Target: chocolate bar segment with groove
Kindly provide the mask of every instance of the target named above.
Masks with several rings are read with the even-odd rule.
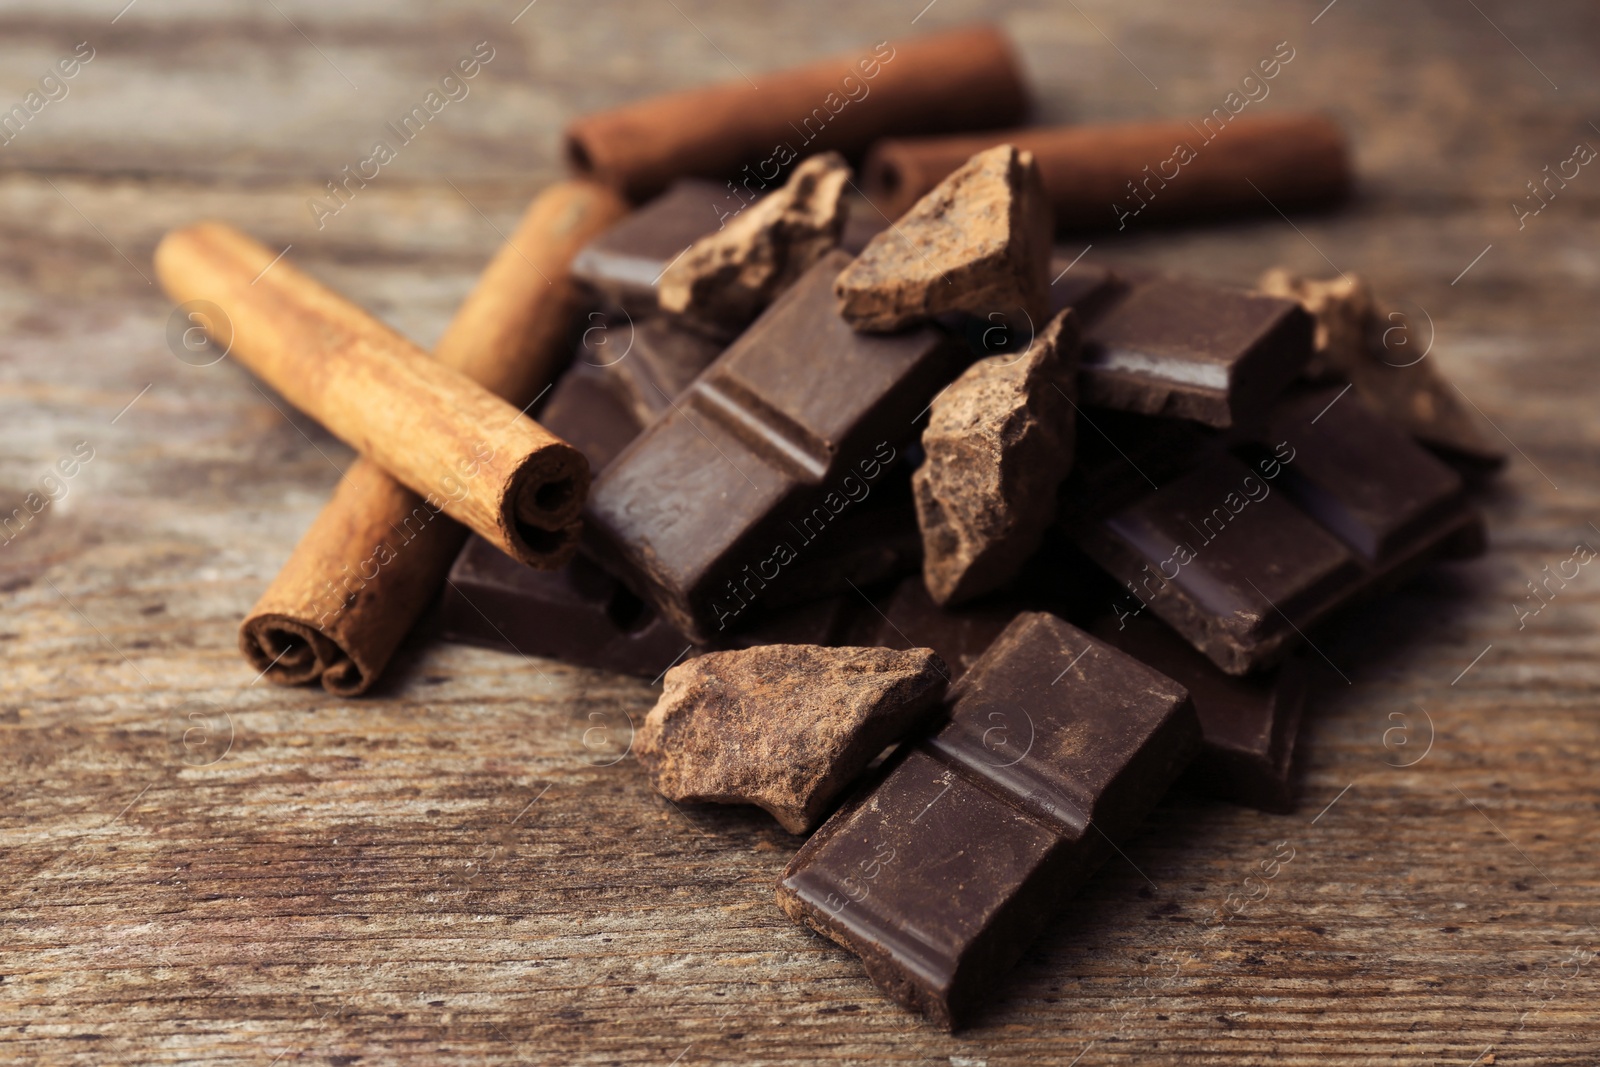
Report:
[[[956,347],[934,326],[881,337],[858,334],[837,314],[831,284],[849,256],[837,250],[824,258],[779,298],[679,396],[673,408],[650,425],[595,481],[586,512],[586,549],[693,639],[708,641],[739,623],[759,599],[847,509],[860,506],[894,463],[929,400],[958,370]]]
[[[1225,799],[1266,812],[1289,813],[1295,809],[1292,776],[1302,715],[1312,666],[1303,649],[1274,671],[1239,677],[1228,676],[1161,622],[1148,615],[1119,620],[1108,616],[1093,628],[1095,635],[1184,686],[1192,698],[1203,736],[1202,749],[1180,783],[1201,795]]]
[[[1424,449],[1413,444],[1405,431],[1372,412],[1357,396],[1330,389],[1298,391],[1275,406],[1267,430],[1267,440],[1288,441],[1296,454],[1294,462],[1285,466],[1284,490],[1305,512],[1352,548],[1364,562],[1377,567],[1408,556],[1421,544],[1437,539],[1442,528],[1461,527],[1462,535],[1441,544],[1449,558],[1466,558],[1482,552],[1482,521],[1463,522],[1463,480],[1458,473]]]
[[[434,617],[436,628],[445,639],[654,678],[687,649],[692,656],[700,650],[621,583],[581,556],[557,572],[533,572],[477,538],[470,538],[458,556]],[[860,505],[845,512],[794,565],[794,580],[753,613],[750,626],[721,636],[720,647],[748,647],[761,643],[847,644],[846,630],[868,606],[850,585],[870,585],[918,569],[921,543],[905,478],[887,474]],[[641,428],[633,414],[615,402],[615,395],[595,381],[601,370],[575,362],[553,391],[541,417],[544,423],[582,449],[593,465],[602,466]]]
[[[628,407],[640,428],[671,407],[680,393],[719,355],[724,346],[678,324],[670,318],[660,316],[631,323],[625,321],[612,324],[610,333],[626,347],[594,360],[603,381],[621,403]]]
[[[1312,355],[1313,319],[1294,301],[1177,277],[1105,269],[1056,257],[1052,264],[1052,312],[1071,307],[1085,323],[1079,375],[1080,404],[1192,421],[1219,428],[1258,424],[1276,397],[1295,379]]]
[[[1134,829],[1175,780],[1199,746],[1199,728],[1188,696],[1180,685],[1046,612],[1021,614],[952,689],[949,722],[932,738],[903,750],[879,780],[866,786],[803,846],[778,883],[778,903],[791,916],[860,955],[869,975],[890,997],[950,1028],[967,1020],[1067,899],[1111,853],[1111,843]]]
[[[1229,674],[1240,675],[1273,665],[1332,612],[1399,581],[1430,560],[1472,557],[1483,549],[1482,518],[1467,504],[1461,478],[1351,396],[1338,397],[1338,390],[1312,390],[1289,395],[1272,411],[1268,437],[1257,445],[1239,444],[1240,459],[1215,442],[1196,456],[1192,469],[1129,502],[1104,491],[1086,492],[1087,474],[1063,505],[1077,544],[1128,589],[1131,599],[1118,616],[1137,614],[1147,607]]]

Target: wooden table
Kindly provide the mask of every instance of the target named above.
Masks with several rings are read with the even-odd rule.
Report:
[[[781,15],[730,0],[589,4],[135,0],[14,0],[0,15],[0,103],[8,107],[82,41],[94,56],[0,154],[0,514],[6,516],[77,443],[93,455],[0,553],[0,1059],[7,1062],[474,1063],[1173,1063],[1592,1064],[1598,1061],[1600,766],[1595,753],[1600,570],[1586,568],[1530,617],[1527,583],[1600,538],[1600,442],[1592,332],[1600,279],[1600,172],[1589,166],[1520,226],[1510,205],[1581,141],[1600,146],[1595,5],[1480,0],[1110,4],[817,2]],[[571,114],[653,91],[766,69],[980,17],[1000,19],[1026,56],[1047,121],[1203,115],[1283,40],[1295,50],[1261,107],[1325,107],[1348,127],[1358,151],[1361,195],[1339,215],[1093,237],[1093,253],[1245,283],[1274,262],[1321,275],[1353,270],[1432,320],[1435,360],[1506,437],[1511,465],[1483,497],[1493,545],[1486,559],[1431,572],[1322,646],[1347,675],[1316,696],[1299,815],[1276,816],[1172,797],[1030,952],[977,1026],[949,1037],[882,1000],[849,954],[791,924],[773,905],[772,883],[797,843],[765,818],[734,810],[678,810],[653,795],[625,745],[655,693],[640,681],[414,639],[377,693],[356,701],[258,683],[235,649],[235,627],[319,508],[351,453],[233,366],[189,367],[168,350],[169,304],[151,281],[152,246],[166,228],[208,215],[241,225],[428,346],[529,197],[558,173],[558,129]],[[306,203],[482,40],[495,51],[479,78],[320,230]],[[1261,898],[1218,928],[1201,925],[1264,859],[1294,851]]]

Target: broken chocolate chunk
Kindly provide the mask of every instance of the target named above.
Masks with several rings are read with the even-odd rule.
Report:
[[[1093,630],[1097,636],[1184,686],[1193,701],[1203,737],[1202,749],[1182,779],[1182,784],[1200,795],[1221,798],[1267,812],[1291,813],[1295,806],[1293,775],[1299,731],[1311,674],[1308,652],[1301,650],[1276,670],[1239,677],[1228,676],[1164,624],[1148,615],[1121,619],[1106,617]]]
[[[888,229],[872,239],[834,284],[842,315],[857,330],[887,333],[953,311],[984,317],[997,313],[1010,320],[1040,323],[1047,318],[1051,217],[1033,155],[1003,144],[977,154],[937,186]]]
[[[1438,372],[1436,361],[1427,361],[1431,342],[1413,334],[1413,324],[1398,310],[1383,316],[1368,283],[1353,275],[1322,281],[1298,277],[1281,267],[1264,272],[1258,284],[1262,292],[1297,300],[1316,319],[1315,360],[1306,373],[1313,380],[1349,381],[1368,406],[1447,460],[1474,471],[1490,471],[1504,465],[1505,453],[1490,442],[1461,399],[1465,397]]]
[[[945,690],[947,670],[936,654],[926,648],[904,652],[871,648],[825,648],[807,645],[766,645],[745,650],[707,653],[667,672],[664,692],[638,734],[635,751],[661,794],[675,801],[756,804],[771,813],[789,831],[802,834],[819,824],[833,801],[889,744],[901,739],[933,709]]]
[[[1180,278],[1155,276],[1134,281],[1120,297],[1085,323],[1079,385],[1082,404],[1148,415],[1192,420],[1222,429],[1256,421],[1303,368],[1311,352],[1312,322],[1295,302]],[[1105,300],[1103,289],[1091,289],[1083,295],[1087,303]]]
[[[750,323],[778,294],[839,243],[847,210],[841,196],[852,172],[839,155],[831,151],[808,159],[795,168],[785,185],[751,205],[719,229],[701,238],[665,270],[658,285],[659,307],[712,337],[730,338]]]
[[[991,356],[975,363],[933,400],[929,424],[921,436],[926,458],[913,477],[918,519],[924,541],[924,577],[933,599],[943,605],[958,603],[998,588],[1014,578],[1037,548],[1054,517],[1057,488],[1072,466],[1078,332],[1075,316],[1069,310],[1054,318],[1024,352]]]

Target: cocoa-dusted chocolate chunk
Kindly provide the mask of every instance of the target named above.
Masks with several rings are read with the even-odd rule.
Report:
[[[840,155],[831,152],[809,158],[796,167],[784,185],[746,208],[719,229],[699,239],[664,271],[658,284],[659,307],[709,335],[730,338],[749,324],[772,299],[839,243],[847,212],[842,195],[852,173]]]
[[[934,399],[922,441],[926,459],[912,477],[924,547],[923,574],[932,599],[943,605],[958,603],[1001,587],[1015,577],[1037,548],[1055,515],[1056,493],[1072,462],[1075,424],[1072,396],[1076,393],[1078,330],[1074,314],[1067,310],[1051,320],[1025,351],[987,357],[976,362]]]
[[[1240,443],[1235,456],[1216,443],[1192,456],[1192,469],[1131,500],[1105,489],[1114,479],[1088,474],[1068,487],[1063,517],[1078,545],[1128,589],[1127,602],[1115,608],[1120,617],[1151,610],[1227,673],[1238,675],[1272,666],[1304,639],[1304,633],[1338,609],[1400,581],[1428,561],[1473,556],[1484,548],[1482,518],[1466,503],[1462,478],[1354,398],[1328,389],[1290,393],[1278,404],[1257,444]]]
[[[1194,704],[1202,733],[1202,749],[1181,780],[1185,787],[1206,796],[1224,799],[1267,812],[1290,813],[1296,808],[1292,776],[1312,665],[1303,649],[1275,670],[1237,677],[1225,674],[1168,627],[1149,615],[1120,619],[1107,616],[1094,629],[1095,635],[1186,687]]]
[[[1305,375],[1315,381],[1347,381],[1371,408],[1449,461],[1472,470],[1491,471],[1503,465],[1507,455],[1490,441],[1462,401],[1460,393],[1439,373],[1436,361],[1428,359],[1431,342],[1419,323],[1409,322],[1401,312],[1383,315],[1368,283],[1353,274],[1323,281],[1300,277],[1279,266],[1264,273],[1257,284],[1263,292],[1298,301],[1316,319],[1315,358]]]
[[[954,311],[985,317],[997,313],[1015,321],[1039,324],[1047,318],[1051,222],[1033,155],[1003,144],[973,156],[882,233],[872,239],[853,263],[839,275],[835,287],[843,317],[857,329],[875,332],[893,331]]]
[[[572,261],[571,274],[609,305],[639,319],[658,312],[657,286],[666,269],[699,239],[719,229],[729,212],[727,189],[711,181],[685,178],[612,226],[584,247]]]
[[[705,642],[744,623],[772,587],[793,579],[797,560],[820,554],[817,542],[842,516],[882,491],[921,411],[959,368],[955,346],[942,331],[929,327],[887,336],[858,334],[836,313],[830,284],[849,257],[835,250],[791,287],[598,477],[586,511],[586,549],[691,637]]]
[[[708,653],[668,670],[664,691],[636,737],[635,752],[661,794],[675,801],[754,804],[766,810],[792,833],[806,833],[824,818],[833,800],[889,745],[902,738],[933,710],[945,690],[947,670],[932,650],[897,651],[880,648],[824,648],[819,646],[774,644],[744,650]]]
[[[1047,613],[1021,614],[950,691],[950,720],[935,736],[900,752],[879,780],[864,787],[801,848],[776,887],[778,903],[791,916],[860,955],[869,977],[895,1000],[951,1028],[969,1019],[1066,900],[1137,826],[1179,775],[1199,747],[1199,729],[1189,697],[1178,683]]]

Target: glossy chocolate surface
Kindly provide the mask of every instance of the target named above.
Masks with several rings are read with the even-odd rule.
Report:
[[[1170,786],[1199,746],[1199,727],[1183,687],[1048,613],[1025,613],[1016,619],[952,690],[949,719],[933,737],[909,749],[807,841],[780,881],[777,898],[787,913],[860,955],[871,978],[892,997],[949,1027],[968,1019],[1067,898],[1110,853],[1110,842],[1131,832]]]
[[[1185,278],[1130,271],[1112,271],[1058,257],[1052,263],[1051,309],[1073,308],[1085,325],[1079,376],[1080,403],[1088,406],[1194,421],[1217,428],[1259,424],[1276,396],[1301,372],[1312,353],[1313,321],[1296,302]]]
[[[848,508],[860,507],[894,465],[931,397],[957,370],[955,350],[941,330],[926,328],[888,336],[866,336],[851,330],[835,311],[831,281],[849,257],[836,251],[815,266],[782,296],[596,479],[586,510],[586,548],[685,632],[704,641],[737,625],[750,608]]]
[[[1164,624],[1148,615],[1120,620],[1107,616],[1094,629],[1095,635],[1186,687],[1193,701],[1203,735],[1203,748],[1183,778],[1183,785],[1197,792],[1270,812],[1287,813],[1294,811],[1293,773],[1297,741],[1311,672],[1304,650],[1273,671],[1241,677],[1228,676]]]
[[[1128,596],[1118,615],[1152,611],[1226,672],[1237,676],[1273,665],[1331,613],[1400,581],[1428,560],[1471,557],[1483,549],[1483,520],[1467,502],[1460,477],[1350,396],[1322,390],[1287,395],[1274,407],[1266,433],[1254,439],[1215,440],[1191,457],[1190,469],[1125,502],[1117,494],[1091,488],[1097,482],[1126,489],[1133,479],[1088,474],[1070,489],[1062,511],[1079,546],[1127,588]]]

